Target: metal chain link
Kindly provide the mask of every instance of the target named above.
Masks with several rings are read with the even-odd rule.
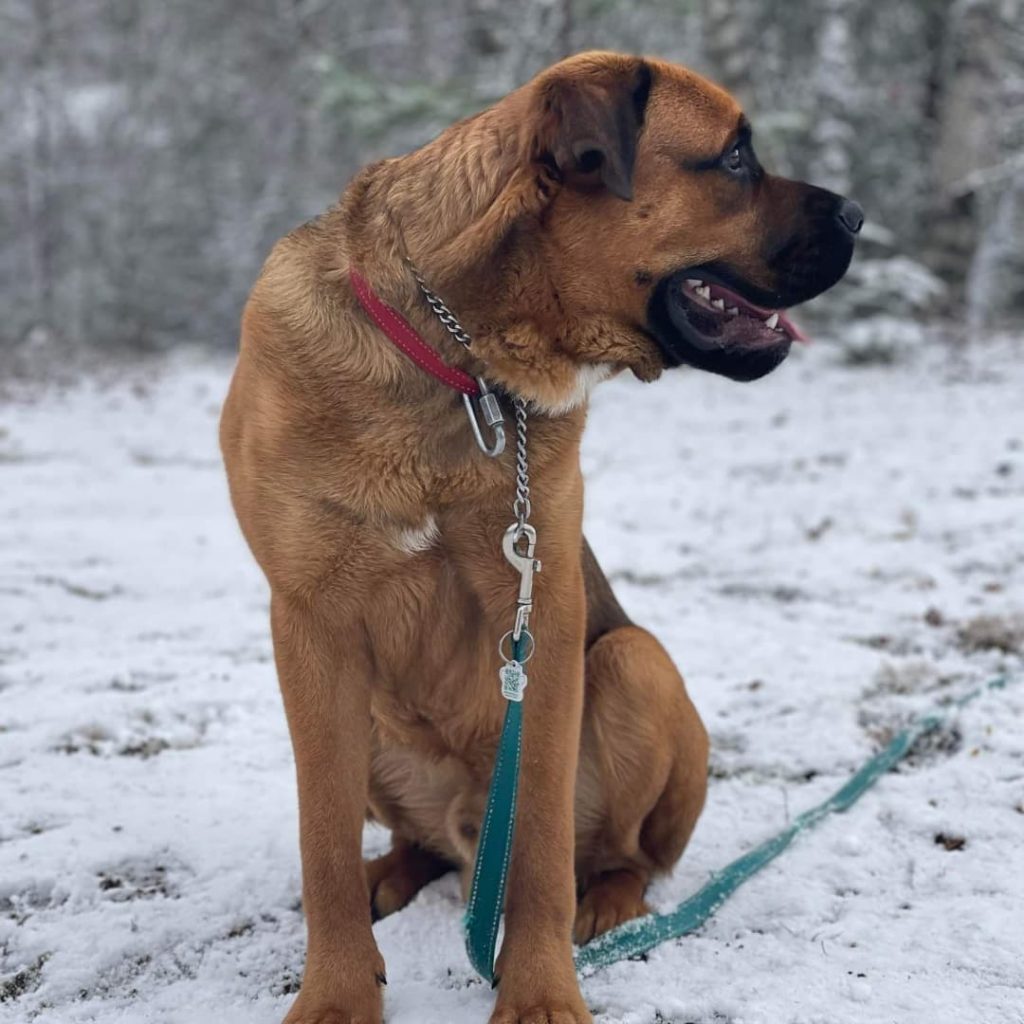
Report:
[[[406,261],[426,300],[443,325],[456,341],[468,350],[471,346],[471,337],[465,330],[452,312],[440,298],[429,287],[414,264],[406,256]]]
[[[512,506],[518,525],[521,529],[530,517],[531,511],[527,448],[527,413],[525,400],[517,396],[514,400],[516,423],[516,496]]]

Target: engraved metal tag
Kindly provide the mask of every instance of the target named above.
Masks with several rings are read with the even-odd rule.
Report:
[[[501,691],[504,698],[511,701],[519,702],[523,700],[524,691],[528,683],[528,679],[523,667],[519,662],[514,660],[506,662],[499,672],[499,676],[501,683]]]

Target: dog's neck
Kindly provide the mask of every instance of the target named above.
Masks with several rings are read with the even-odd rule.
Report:
[[[438,290],[454,300],[464,287],[467,276],[474,277],[490,264],[515,223],[530,212],[523,193],[531,178],[526,151],[530,141],[522,126],[523,109],[530,100],[523,89],[472,118],[452,125],[434,140],[412,153],[370,165],[355,179],[344,196],[342,205],[353,258],[365,267],[368,261],[391,263],[391,270],[401,274],[402,256],[410,257]]]
[[[376,164],[354,181],[343,203],[352,262],[367,274],[386,299],[407,314],[423,307],[423,300],[404,259],[409,258],[474,338],[470,357],[453,345],[440,324],[415,320],[446,359],[474,373],[480,373],[555,416],[584,405],[590,386],[610,371],[589,366],[582,373],[576,361],[556,347],[558,315],[551,282],[543,276],[548,262],[540,254],[541,233],[533,230],[549,198],[539,191],[536,170],[530,167],[521,109],[529,99],[520,92],[469,120],[452,126],[431,143],[406,156]]]
[[[482,374],[552,416],[583,407],[593,386],[627,364],[615,349],[622,327],[599,318],[568,314],[559,301],[558,256],[545,251],[544,219],[560,186],[532,159],[529,109],[536,97],[524,88],[471,119],[453,125],[432,142],[410,154],[370,166],[351,185],[342,204],[351,262],[362,270],[386,300],[410,316],[447,360],[474,374]],[[405,259],[411,259],[431,287],[454,312],[474,339],[469,356],[450,340],[440,323],[415,315],[426,308]],[[582,365],[577,352],[605,351],[603,360]],[[639,376],[656,376],[660,368],[654,365]]]
[[[488,110],[450,127],[434,141],[407,156],[389,163],[393,175],[385,198],[400,229],[408,255],[419,266],[437,288],[464,305],[470,303],[472,290],[480,288],[474,278],[494,280],[495,271],[501,271],[510,233],[530,215],[539,215],[544,207],[535,193],[528,155],[529,138],[523,128],[523,109],[529,97],[522,89]]]

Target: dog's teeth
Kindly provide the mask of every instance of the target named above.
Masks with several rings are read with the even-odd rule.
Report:
[[[686,284],[693,288],[699,288],[703,283],[703,281],[699,279],[686,279]]]
[[[711,304],[715,307],[719,309],[724,311],[725,307],[724,300],[719,298],[712,300]]]
[[[726,311],[731,315],[738,315],[739,311],[737,307],[733,306],[732,307],[728,307]]]
[[[704,286],[695,288],[697,294],[706,299],[710,299],[710,290],[708,286]]]
[[[765,322],[768,327],[772,329],[776,329],[779,321],[779,313],[773,313]]]

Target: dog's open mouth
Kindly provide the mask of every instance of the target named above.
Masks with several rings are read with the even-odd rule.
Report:
[[[679,311],[694,329],[696,345],[704,342],[710,348],[740,345],[745,347],[770,346],[783,341],[807,341],[806,337],[786,315],[784,310],[763,308],[747,301],[737,293],[712,280],[699,277],[687,277],[678,285],[680,305]]]
[[[806,341],[805,336],[788,317],[783,309],[771,309],[754,303],[698,267],[673,274],[659,282],[652,296],[649,309],[650,326],[669,367],[684,363],[739,380],[752,380],[767,374],[785,359],[793,341]]]

